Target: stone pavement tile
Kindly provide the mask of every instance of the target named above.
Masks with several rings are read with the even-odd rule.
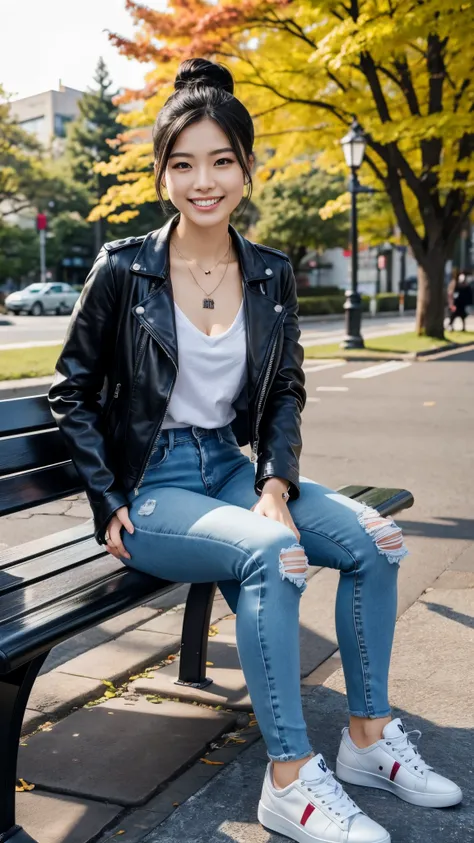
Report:
[[[179,648],[180,638],[169,634],[148,632],[137,630],[133,630],[86,652],[76,658],[69,661],[63,666],[62,671],[70,674],[97,679],[107,678],[112,681],[120,679],[139,669],[151,663],[158,662],[170,653],[174,652]]]
[[[138,693],[160,693],[168,696],[214,704],[221,704],[234,709],[251,710],[252,706],[240,666],[235,639],[235,615],[229,615],[222,620],[214,620],[219,634],[209,638],[208,655],[209,666],[206,675],[214,681],[208,688],[200,689],[175,684],[179,670],[179,659],[155,672],[154,677],[138,680],[132,685]],[[334,621],[334,605],[338,579],[337,572],[319,568],[317,575],[311,578],[301,600],[300,615],[300,635],[301,675],[307,675],[338,649]],[[141,628],[151,630],[171,629],[175,612],[154,619]],[[222,608],[228,605],[224,602]]]
[[[21,734],[26,735],[32,732],[43,722],[47,719],[43,711],[36,710],[28,706],[25,712],[23,720]]]
[[[108,843],[122,841],[125,843],[142,843],[146,835],[153,830],[169,815],[170,811],[161,813],[152,812],[145,809],[140,808],[133,811],[121,819],[108,830],[104,832],[96,843]],[[172,807],[171,811],[176,810]]]
[[[179,666],[179,659],[155,672],[153,677],[148,679],[142,678],[132,683],[131,688],[134,692],[142,694],[159,694],[189,700],[195,700],[213,705],[223,704],[228,707],[250,711],[252,707],[239,661],[235,638],[235,616],[217,622],[218,635],[209,638],[208,651],[208,661],[213,664],[207,668],[207,676],[213,679],[213,683],[203,690],[174,684],[178,676]]]
[[[433,583],[433,587],[425,590],[425,594],[434,589],[436,590],[440,589],[444,590],[449,589],[459,589],[474,588],[474,571],[464,570],[447,570]]]
[[[452,565],[452,569],[456,571],[467,571],[474,572],[474,542],[471,542],[461,553],[454,561]]]
[[[329,569],[322,569],[310,580],[301,600],[300,611],[300,645],[301,675],[306,676],[338,649],[335,627],[335,601],[339,578],[339,572]]]
[[[70,518],[66,515],[41,515],[35,516],[32,509],[22,513],[17,513],[0,518],[0,541],[11,547],[41,538],[47,535],[74,527],[78,527],[78,519]],[[17,519],[21,517],[21,527]]]
[[[40,673],[45,673],[64,664],[70,660],[116,637],[129,631],[133,631],[139,624],[148,621],[173,603],[173,595],[177,595],[177,590],[171,590],[168,594],[162,596],[163,606],[159,607],[157,600],[152,603],[147,601],[144,605],[120,614],[106,622],[85,631],[63,642],[55,647],[48,656]],[[165,603],[165,596],[169,602]]]
[[[145,807],[132,810],[101,836],[97,843],[108,843],[117,836],[119,831],[125,831],[124,842],[129,843],[141,843],[145,833],[153,830],[189,798],[196,794],[212,778],[220,774],[225,767],[217,765],[210,765],[198,761],[180,775],[169,782],[161,792],[147,803]],[[247,750],[250,745],[260,738],[258,727],[239,729],[239,737],[245,741],[245,747],[240,744],[230,744],[213,752],[208,756],[214,761],[219,761],[226,765],[231,762],[243,751]]]
[[[323,684],[332,674],[341,667],[341,660],[339,651],[336,651],[313,671],[301,681],[301,685],[305,688]]]
[[[463,590],[432,590],[425,594],[399,619],[396,628],[390,675],[390,699],[395,706],[407,708],[417,714],[451,729],[474,728],[474,672],[472,668],[472,654],[474,650],[474,588]],[[333,690],[344,691],[343,671],[338,671],[325,683]],[[474,749],[474,733],[469,740],[472,752]]]
[[[158,787],[203,753],[207,744],[224,732],[230,731],[235,721],[235,716],[204,707],[166,701],[157,705],[141,697],[135,699],[115,698],[103,704],[76,712],[53,726],[51,731],[38,733],[29,739],[27,747],[20,747],[17,775],[46,789],[54,788],[66,794],[103,800],[122,805],[142,805],[150,799]]]
[[[98,697],[104,692],[105,688],[99,680],[73,675],[57,670],[53,670],[38,677],[35,682],[29,700],[29,705],[41,712],[59,715],[66,709],[81,705],[90,700]]]
[[[67,515],[71,517],[83,519],[88,519],[92,517],[92,510],[88,502],[78,502],[73,504],[67,511]]]
[[[16,800],[17,808],[17,821],[32,838],[43,843],[87,843],[111,823],[123,809],[116,805],[104,804],[90,800],[84,800],[53,794],[32,791],[17,794]]]
[[[146,604],[116,616],[107,621],[103,622],[100,626],[102,631],[113,637],[121,635],[138,627],[143,630],[145,624],[155,617],[159,617],[164,614],[163,610],[154,609]]]

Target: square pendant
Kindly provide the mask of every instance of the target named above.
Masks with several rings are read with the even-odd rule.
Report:
[[[214,300],[210,298],[206,298],[204,299],[203,300],[203,308],[206,309],[214,309]]]

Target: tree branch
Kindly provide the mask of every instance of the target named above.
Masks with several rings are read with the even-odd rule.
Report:
[[[410,69],[405,55],[402,59],[395,60],[395,66],[400,76],[402,90],[405,95],[411,113],[415,116],[420,116],[420,111],[419,104],[416,92],[414,88]]]
[[[393,206],[401,231],[407,238],[413,250],[416,259],[418,263],[423,264],[425,253],[422,241],[416,230],[408,214],[405,204],[399,178],[395,168],[389,167],[386,183],[387,191],[392,201]]]

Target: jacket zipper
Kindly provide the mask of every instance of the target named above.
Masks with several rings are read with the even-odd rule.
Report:
[[[265,394],[270,377],[275,356],[278,339],[278,332],[277,332],[271,351],[270,357],[266,371],[257,407],[257,413],[255,427],[255,437],[252,448],[251,462],[255,463],[258,458],[258,445],[259,441],[258,430],[261,419],[263,415],[263,410],[266,396]],[[281,320],[278,324],[278,331],[286,316],[284,312]]]
[[[104,418],[104,425],[108,420],[112,410],[114,401],[118,398],[120,391],[121,387],[121,383],[117,383],[113,394],[109,404],[106,411]]]
[[[136,377],[141,361],[143,354],[146,338],[146,331],[141,323],[139,329],[142,333],[137,352],[137,359],[134,368],[132,378],[132,387],[129,401],[128,402],[127,416],[124,431],[124,448],[125,448],[129,422],[130,410],[134,394]],[[150,287],[149,296],[153,293],[156,283],[153,281]],[[117,385],[121,388],[121,383]]]
[[[150,462],[154,444],[161,432],[162,427],[166,414],[170,400],[172,391],[175,385],[176,377],[175,377],[168,391],[167,396],[164,413],[163,413],[161,422],[155,430],[145,460],[145,465],[143,470],[139,476],[139,480],[134,489],[135,496],[138,496],[140,487],[142,483]],[[167,355],[176,369],[176,365],[174,361],[163,346],[159,344],[162,349]]]

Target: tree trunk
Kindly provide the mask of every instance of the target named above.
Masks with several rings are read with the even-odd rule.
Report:
[[[445,297],[444,278],[445,256],[438,253],[429,255],[423,266],[418,268],[418,291],[416,321],[416,331],[418,335],[424,335],[440,339],[444,339]]]

